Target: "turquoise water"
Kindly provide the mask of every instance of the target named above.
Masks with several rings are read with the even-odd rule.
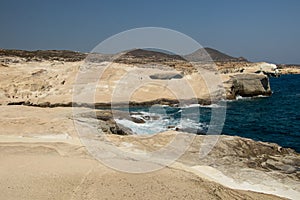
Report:
[[[271,97],[247,98],[243,98],[233,101],[227,101],[226,117],[222,132],[222,134],[233,135],[249,138],[260,141],[273,142],[285,147],[289,147],[294,149],[298,152],[300,152],[300,75],[285,75],[278,78],[271,78],[270,82],[273,93]],[[136,113],[136,117],[144,117],[148,115],[159,116],[161,118],[154,120],[149,120],[144,124],[138,124],[125,120],[117,121],[130,128],[138,134],[151,134],[166,130],[174,126],[191,133],[205,134],[210,126],[211,114],[212,107],[194,106],[180,108],[163,106],[155,108],[141,107],[135,107],[130,109],[131,112]],[[187,118],[182,119],[182,112],[188,113]]]

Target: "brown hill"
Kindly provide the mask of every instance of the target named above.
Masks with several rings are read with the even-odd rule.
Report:
[[[4,49],[0,49],[0,56],[18,57],[25,58],[28,60],[58,60],[72,62],[83,60],[86,56],[86,54],[78,52],[66,50],[44,50],[28,51],[24,50]]]
[[[136,49],[126,52],[116,59],[115,62],[122,63],[132,64],[135,63],[162,63],[176,61],[185,61],[183,60],[185,59],[178,55],[173,55],[162,52],[155,51],[149,50],[139,49]]]
[[[236,58],[238,57],[233,57],[219,51],[211,48],[202,48],[188,55],[184,56],[187,60],[192,61],[206,61],[225,62],[248,62],[248,60],[242,57]]]
[[[241,57],[237,58],[237,57],[230,56],[219,51],[211,48],[202,48],[188,55],[174,55],[163,52],[154,51],[150,50],[138,49],[132,50],[125,53],[116,60],[116,62],[125,63],[134,63],[136,62],[141,63],[141,60],[144,64],[145,63],[153,62],[160,63],[179,61],[204,61],[227,62],[248,62],[246,58]]]
[[[182,56],[169,54],[164,52],[153,51],[151,50],[137,49],[131,50],[122,54],[114,61],[121,63],[147,63],[151,62],[160,63],[189,60],[187,61],[210,61],[212,60],[216,62],[248,62],[245,58],[241,57],[238,58],[230,56],[219,51],[211,48],[202,48],[188,55]],[[88,54],[66,50],[44,50],[28,51],[24,50],[4,49],[0,49],[0,56],[14,56],[28,59],[29,60],[41,60],[39,59],[48,60],[76,61],[84,60]],[[93,58],[96,56],[88,56]],[[100,54],[102,59],[103,56]]]

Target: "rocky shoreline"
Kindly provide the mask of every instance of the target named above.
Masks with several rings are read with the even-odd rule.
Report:
[[[117,175],[113,170],[98,164],[83,145],[73,124],[73,110],[67,107],[43,108],[13,105],[15,106],[1,106],[0,119],[0,144],[1,152],[0,156],[1,170],[4,174],[0,174],[3,179],[8,172],[14,173],[14,179],[8,178],[9,182],[1,182],[0,186],[4,196],[14,193],[26,195],[38,195],[39,184],[35,185],[24,181],[29,179],[37,183],[43,178],[45,185],[51,184],[52,176],[59,176],[64,185],[55,188],[51,196],[62,195],[59,191],[59,187],[65,187],[66,197],[73,195],[71,191],[74,187],[68,185],[68,176],[79,185],[80,180],[85,177],[91,166],[95,169],[101,168],[97,175],[112,173],[119,178],[122,174]],[[190,174],[190,179],[180,179],[188,185],[192,179],[194,191],[199,191],[199,185],[195,179],[199,179],[203,184],[211,180],[211,187],[217,187],[222,199],[232,198],[243,199],[280,199],[282,198],[261,194],[266,193],[293,199],[297,199],[300,193],[298,185],[299,180],[300,155],[291,149],[281,147],[276,144],[255,141],[241,137],[221,135],[217,137],[217,142],[210,153],[205,158],[199,159],[199,150],[205,139],[212,136],[195,135],[192,143],[182,156],[175,162],[163,170],[163,174],[172,172],[169,181],[174,182],[176,178]],[[109,111],[97,111],[97,119],[93,118],[94,110],[86,108],[74,108],[82,116],[76,118],[81,125],[98,128],[98,134],[104,134],[112,147],[116,147],[126,152],[152,152],[157,150],[172,141],[174,138],[188,133],[169,131],[154,135],[150,137],[136,137],[136,135],[124,135],[111,127],[108,122],[111,118]],[[97,191],[107,188],[107,186],[98,184],[107,183],[103,178],[100,183],[93,173],[88,176],[88,180],[82,181],[87,188],[82,191],[73,191],[79,200],[85,190],[94,186],[89,184],[91,179],[97,186]],[[19,190],[26,184],[30,184],[31,190]],[[151,179],[141,175],[136,176],[143,176],[139,180],[146,180],[152,184]],[[247,191],[247,196],[239,197],[243,189]],[[190,194],[190,188],[186,188],[181,194]],[[120,193],[129,195],[131,190],[120,191]],[[101,137],[96,137],[92,140],[101,143]],[[85,167],[79,163],[89,163],[96,162]],[[164,176],[160,176],[160,181],[166,184]],[[68,173],[78,174],[78,178],[68,175]],[[210,198],[215,199],[216,192],[212,192]],[[128,176],[125,181],[130,181],[134,176]],[[21,172],[14,166],[23,166]],[[117,131],[110,133],[107,129]],[[199,193],[191,195],[196,198]],[[72,167],[66,163],[72,162]],[[65,175],[63,168],[67,170]],[[7,190],[7,186],[13,188]],[[32,194],[32,190],[38,191]],[[23,179],[24,175],[28,178]],[[210,193],[206,190],[205,194]],[[81,174],[82,170],[86,172]],[[30,175],[33,172],[35,176]],[[45,174],[46,170],[49,175]],[[249,192],[255,191],[260,193]]]
[[[128,174],[115,171],[97,162],[83,144],[74,123],[79,123],[86,130],[97,130],[97,135],[86,139],[95,142],[100,142],[103,135],[110,140],[109,147],[117,147],[126,152],[136,152],[149,153],[161,148],[177,136],[191,136],[183,130],[171,131],[171,130],[148,137],[138,137],[131,130],[116,123],[109,108],[116,106],[147,106],[156,104],[177,106],[181,103],[195,102],[205,106],[222,99],[234,99],[238,96],[272,95],[268,77],[280,75],[282,69],[267,63],[251,63],[242,58],[220,57],[215,50],[216,66],[223,87],[211,91],[207,88],[206,81],[183,60],[178,61],[177,57],[150,53],[149,63],[152,67],[146,71],[142,78],[162,85],[161,87],[154,84],[145,86],[134,92],[129,102],[112,102],[112,93],[123,76],[133,70],[144,70],[141,65],[147,59],[138,51],[132,54],[129,60],[123,57],[115,62],[107,62],[110,57],[101,60],[100,64],[111,66],[102,75],[102,79],[98,80],[93,101],[86,101],[74,98],[74,85],[78,86],[79,97],[91,95],[87,91],[92,88],[86,83],[93,80],[99,63],[85,63],[86,54],[66,51],[39,51],[31,52],[15,50],[0,50],[0,164],[1,178],[0,189],[5,199],[17,195],[29,198],[40,198],[46,191],[40,189],[41,184],[48,188],[52,198],[93,199],[100,195],[115,199],[130,197],[136,199],[153,197],[147,185],[158,193],[167,192],[171,198],[174,193],[178,199],[197,199],[200,195],[208,199],[298,199],[300,195],[299,183],[300,177],[300,155],[292,149],[284,148],[272,143],[258,142],[244,138],[232,136],[217,136],[215,146],[205,158],[199,159],[199,152],[203,141],[214,136],[194,135],[193,141],[181,157],[168,167],[154,173],[132,176]],[[166,87],[180,88],[183,80],[187,81],[196,92],[194,100],[187,95],[183,98],[177,98]],[[192,63],[201,69],[201,75],[216,73],[210,68],[212,63],[196,63]],[[81,66],[89,67],[90,73],[86,74],[84,81],[79,83],[76,79]],[[136,123],[143,123],[141,119],[119,113],[119,115]],[[167,65],[167,70],[160,65]],[[159,64],[155,56],[159,56]],[[219,58],[227,58],[225,62]],[[104,107],[108,110],[98,110]]]

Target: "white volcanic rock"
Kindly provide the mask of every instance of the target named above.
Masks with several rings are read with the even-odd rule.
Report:
[[[101,176],[110,173],[114,174],[109,178],[115,177],[122,178],[121,174],[111,170],[98,162],[88,153],[78,136],[77,129],[73,125],[73,108],[41,108],[25,106],[0,106],[0,134],[0,174],[1,180],[7,180],[0,183],[2,195],[9,197],[13,196],[10,189],[13,188],[15,193],[21,194],[26,196],[39,194],[41,183],[55,194],[63,188],[73,194],[75,185],[68,186],[68,182],[80,184],[81,180],[90,187],[88,179],[96,184],[101,182],[92,191],[104,190],[108,188],[107,183],[114,184]],[[171,181],[177,189],[187,184],[192,184],[180,192],[185,195],[193,193],[191,200],[202,194],[193,192],[206,188],[202,195],[210,191],[213,196],[217,195],[223,199],[279,199],[278,197],[250,192],[255,191],[272,194],[294,199],[298,199],[300,193],[299,188],[299,154],[290,149],[283,148],[275,144],[256,142],[252,140],[233,136],[220,136],[209,154],[205,158],[199,159],[199,151],[206,137],[217,137],[219,136],[208,136],[194,135],[195,137],[189,147],[179,159],[171,165],[157,172],[161,172],[157,181],[166,184]],[[147,152],[151,152],[161,149],[174,140],[175,136],[178,140],[188,133],[169,131],[148,137],[139,137],[135,135],[122,136],[113,134],[106,134],[105,136],[112,147],[118,147],[125,152],[133,152],[141,154]],[[95,119],[86,115],[86,120],[78,118],[83,126],[103,126]],[[155,186],[156,182],[151,182],[152,178],[148,177],[152,173],[143,174],[133,182],[146,179],[148,184]],[[97,115],[103,122],[107,122],[107,111],[103,111],[102,115]],[[95,110],[80,108],[75,108],[81,112],[87,114]],[[57,175],[57,184],[64,183],[58,187],[50,181]],[[101,142],[101,138],[96,135],[88,140]],[[137,175],[131,176],[122,181],[128,182]],[[166,179],[163,174],[170,173],[168,177],[174,177],[171,179]],[[103,134],[101,127],[96,133]],[[136,194],[140,195],[140,190],[135,189]],[[190,178],[184,178],[187,171]],[[81,168],[84,163],[90,163],[85,167]],[[173,146],[175,151],[181,146]],[[176,183],[184,181],[184,185]],[[297,169],[291,172],[289,168]],[[210,186],[215,189],[209,191]],[[233,190],[228,188],[235,188],[240,190]],[[150,193],[142,192],[144,194],[151,195]],[[92,171],[96,172],[89,176]],[[71,162],[71,167],[67,164]],[[87,188],[82,188],[85,192]],[[129,187],[124,185],[125,189]],[[241,191],[241,189],[249,192]],[[100,193],[96,196],[104,194]]]
[[[258,62],[260,63],[255,63],[248,67],[245,67],[244,70],[245,73],[261,73],[272,76],[279,76],[280,74],[280,72],[277,66],[274,64],[263,62]]]
[[[41,62],[26,62],[12,63],[8,64],[8,67],[0,68],[0,93],[4,97],[0,99],[0,104],[6,104],[16,102],[25,102],[27,101],[35,104],[48,101],[52,103],[62,103],[71,102],[72,85],[76,76],[76,73],[81,62],[72,62],[66,63],[59,61],[45,61]]]
[[[158,65],[158,63],[141,65],[116,63],[104,61],[97,63],[80,61],[74,62],[70,62],[51,60],[26,61],[24,58],[12,57],[1,57],[0,78],[0,104],[16,104],[37,105],[45,107],[50,106],[71,106],[74,101],[78,103],[104,103],[128,101],[138,102],[153,101],[160,99],[178,100],[185,99],[197,99],[204,100],[208,103],[215,98],[224,98],[233,99],[238,95],[247,96],[266,95],[270,95],[270,88],[268,84],[268,78],[262,74],[272,75],[276,74],[277,69],[275,65],[266,63],[226,63],[223,67],[219,67],[219,75],[213,70],[211,64],[204,64],[194,63],[200,71],[191,70],[189,66],[182,63],[176,64],[176,69],[168,66]]]

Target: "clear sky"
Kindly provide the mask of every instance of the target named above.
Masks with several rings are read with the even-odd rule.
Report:
[[[300,1],[296,0],[197,0],[193,1],[159,0],[111,0],[107,1],[49,0],[0,0],[0,48],[35,50],[40,49],[65,49],[88,52],[100,42],[109,37],[119,32],[138,27],[151,26],[170,28],[184,33],[198,41],[201,45],[214,48],[234,56],[243,56],[252,61],[266,61],[278,63],[300,63]]]

